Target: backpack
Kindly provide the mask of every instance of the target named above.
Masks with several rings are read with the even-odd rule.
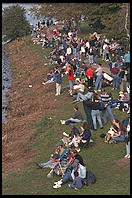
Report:
[[[87,172],[86,170],[86,178],[82,180],[83,184],[87,185],[96,183],[96,177],[92,171],[88,170]]]

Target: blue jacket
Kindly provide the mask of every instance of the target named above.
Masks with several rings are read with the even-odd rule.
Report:
[[[91,135],[91,131],[89,130],[84,130],[83,134],[82,135],[82,140],[85,140],[89,142],[90,140]]]
[[[61,73],[55,73],[53,77],[53,79],[57,82],[55,83],[61,84],[62,82],[62,80]]]
[[[81,177],[76,177],[73,182],[72,184],[75,185],[75,188],[80,189],[83,185],[81,179]]]

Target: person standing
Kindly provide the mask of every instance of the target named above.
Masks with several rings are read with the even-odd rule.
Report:
[[[93,85],[93,75],[94,71],[92,67],[89,67],[86,71],[86,75],[87,79],[88,87],[92,87]]]
[[[116,62],[114,68],[112,68],[111,72],[113,75],[113,88],[111,89],[117,89],[119,85],[119,76],[118,75],[120,70],[119,69],[117,64]]]
[[[126,67],[126,69],[130,67],[130,53],[131,52],[127,51],[124,56]]]
[[[103,81],[102,75],[103,71],[102,64],[101,65],[99,62],[98,67],[95,71],[97,77],[95,83],[95,90],[101,91],[102,85],[102,79]]]
[[[130,118],[127,126],[127,135],[125,139],[126,145],[126,155],[123,157],[129,159],[130,157]]]
[[[96,96],[94,96],[93,99],[93,101],[89,100],[88,102],[87,100],[87,105],[92,107],[90,108],[92,109],[91,112],[92,119],[94,130],[97,130],[97,125],[96,120],[97,118],[100,127],[102,130],[103,127],[100,115],[99,106],[99,98]]]
[[[74,77],[74,71],[72,66],[70,64],[69,66],[68,75],[67,73],[69,82],[70,90],[69,90],[71,97],[72,95],[72,90]]]
[[[55,72],[53,78],[55,80],[56,84],[56,92],[55,96],[56,96],[60,95],[61,91],[62,77],[61,71],[57,68],[56,67]]]
[[[106,112],[107,111],[109,115],[111,122],[113,122],[114,118],[113,113],[112,113],[110,104],[111,100],[112,99],[110,94],[108,93],[107,92],[104,88],[103,90],[102,88],[101,93],[99,96],[101,101],[104,103],[105,107],[102,111],[101,109],[102,113],[102,118],[105,125],[107,123]]]
[[[89,125],[90,129],[94,129],[92,119],[91,113],[92,109],[90,105],[88,105],[89,99],[83,101],[83,105],[84,111],[86,115],[87,121]]]

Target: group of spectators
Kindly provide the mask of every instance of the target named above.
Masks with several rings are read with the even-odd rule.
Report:
[[[75,26],[72,30],[69,25],[67,28],[63,28],[63,34],[59,29],[58,25],[52,23],[46,26],[41,22],[36,25],[33,29],[32,34],[33,44],[41,44],[43,49],[51,46],[51,51],[48,57],[51,65],[55,65],[47,75],[47,79],[41,84],[45,85],[54,82],[56,83],[56,96],[60,95],[62,90],[69,87],[69,96],[73,97],[73,103],[77,103],[82,102],[84,111],[87,119],[85,121],[77,105],[74,108],[75,114],[73,117],[66,120],[60,120],[61,124],[69,125],[71,130],[71,134],[63,133],[64,136],[62,140],[63,144],[59,145],[61,149],[56,148],[55,152],[47,163],[36,165],[40,168],[49,167],[53,169],[49,174],[54,173],[63,176],[61,180],[55,183],[54,188],[58,188],[69,180],[74,182],[69,187],[77,188],[81,188],[83,179],[86,178],[86,168],[81,157],[77,161],[75,156],[80,152],[80,148],[86,145],[88,146],[90,142],[94,142],[91,138],[91,130],[98,130],[97,120],[101,130],[105,126],[108,120],[107,119],[106,112],[108,113],[111,124],[110,130],[105,135],[105,142],[110,143],[125,142],[127,133],[131,131],[127,129],[130,122],[130,118],[125,127],[120,121],[115,118],[112,108],[116,108],[124,112],[130,113],[130,52],[126,51],[123,55],[120,50],[114,50],[114,48],[117,44],[113,39],[109,40],[101,36],[95,32],[94,34],[87,38],[88,37],[79,38],[78,34],[78,30]],[[119,98],[113,98],[112,94],[105,90],[107,86],[111,87],[119,90]],[[108,62],[109,73],[104,72],[103,66],[99,62],[99,58]],[[130,140],[127,138],[127,153],[126,158],[130,158]],[[69,83],[66,87],[62,87],[63,78],[66,74]],[[82,123],[81,127],[82,133],[75,127],[74,123]],[[70,148],[75,147],[74,153]],[[66,149],[61,145],[65,145]],[[64,171],[63,169],[64,164]]]

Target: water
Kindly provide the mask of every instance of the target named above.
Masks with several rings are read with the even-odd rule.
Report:
[[[9,89],[10,86],[11,88],[11,82],[12,80],[11,75],[11,71],[10,66],[8,62],[8,56],[4,48],[4,46],[2,43],[2,122],[5,123],[7,122],[6,117],[6,110],[5,106],[6,102],[6,94]],[[28,21],[34,25],[38,22],[38,19],[34,18],[32,18],[29,14],[31,13],[27,10],[30,8],[35,5],[36,6],[40,6],[37,4],[21,4],[23,3],[19,4],[19,5],[24,7],[26,10],[27,11],[26,16]],[[15,3],[3,3],[2,6],[2,8],[10,6],[15,5]]]

